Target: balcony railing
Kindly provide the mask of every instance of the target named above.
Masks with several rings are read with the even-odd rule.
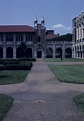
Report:
[[[13,41],[7,41],[6,44],[9,45],[13,45]]]

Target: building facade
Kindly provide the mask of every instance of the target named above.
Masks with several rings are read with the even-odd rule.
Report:
[[[48,57],[53,58],[64,57],[62,58],[68,57],[72,57],[72,42],[64,40],[65,41],[56,41],[52,39],[55,38],[59,36],[59,34],[54,34],[54,30],[46,30],[45,23],[45,22],[44,18],[41,19],[41,23],[38,23],[38,21],[36,17],[34,20],[34,27],[29,26],[25,25],[6,25],[0,26],[0,58],[17,58],[24,57],[21,55],[24,55],[23,52],[21,54],[21,44],[24,43],[25,43],[26,47],[26,57],[33,58],[44,58]]]
[[[72,31],[73,35],[72,42],[73,43],[72,48],[72,57],[75,58],[84,58],[84,12],[81,12],[80,15],[72,19]]]

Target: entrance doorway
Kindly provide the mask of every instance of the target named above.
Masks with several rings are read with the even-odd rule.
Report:
[[[37,58],[42,58],[42,51],[37,51]]]

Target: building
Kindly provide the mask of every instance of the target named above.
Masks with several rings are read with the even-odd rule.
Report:
[[[0,26],[0,58],[17,58],[24,57],[24,54],[22,50],[21,52],[21,44],[24,43],[25,43],[26,47],[25,46],[26,57],[35,58],[43,58],[50,57],[54,58],[63,57],[63,58],[67,57],[71,57],[72,55],[72,42],[64,40],[64,42],[62,41],[56,41],[52,39],[55,38],[59,36],[59,34],[54,34],[54,30],[46,30],[45,23],[45,22],[44,18],[41,19],[41,23],[39,25],[37,18],[35,18],[34,21],[34,27],[29,26],[25,25],[4,25]]]
[[[72,57],[75,58],[84,58],[84,12],[81,12],[80,15],[72,19],[72,31],[73,35],[72,42],[73,43],[72,48]]]

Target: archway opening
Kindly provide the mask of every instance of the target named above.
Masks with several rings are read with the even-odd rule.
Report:
[[[65,51],[65,57],[67,58],[71,58],[72,56],[72,49],[71,48],[67,48]]]
[[[16,57],[18,58],[22,58],[26,57],[26,53],[27,47],[25,43],[23,41],[18,48],[16,50]]]
[[[46,51],[46,58],[52,58],[53,56],[53,52],[52,48],[47,48]]]
[[[6,50],[6,58],[13,58],[13,48],[12,47],[8,47]]]
[[[0,46],[0,58],[3,58],[3,50]]]
[[[26,57],[31,58],[32,58],[32,49],[31,48],[27,48],[26,53]]]
[[[37,51],[37,58],[42,58],[42,51]]]
[[[56,51],[56,58],[61,58],[62,56],[62,49],[61,48],[57,48]]]

